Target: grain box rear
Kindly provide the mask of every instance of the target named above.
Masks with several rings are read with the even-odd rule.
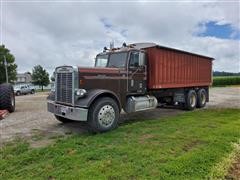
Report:
[[[148,89],[152,89],[175,88],[186,87],[201,86],[207,86],[211,85],[212,81],[212,62],[213,58],[208,57],[191,53],[169,48],[158,46],[154,47],[148,48],[145,49],[147,53],[148,57]]]

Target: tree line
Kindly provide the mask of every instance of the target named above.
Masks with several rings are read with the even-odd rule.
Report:
[[[6,77],[6,69],[4,68],[7,68],[8,80],[9,83],[14,83],[15,79],[16,81],[17,69],[17,65],[15,62],[15,58],[13,54],[11,54],[10,50],[5,47],[4,45],[0,45],[0,84],[5,83],[7,78]],[[31,75],[32,75],[32,83],[35,85],[41,86],[43,91],[43,86],[47,86],[50,83],[49,76],[48,72],[40,65],[38,65],[33,67]]]
[[[240,76],[240,72],[236,73],[231,72],[219,71],[214,71],[213,74],[213,76]]]

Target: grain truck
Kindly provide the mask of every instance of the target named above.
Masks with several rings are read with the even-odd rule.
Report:
[[[83,121],[87,123],[89,128],[92,132],[103,132],[111,130],[117,127],[120,112],[132,113],[152,109],[164,104],[179,105],[187,110],[191,110],[204,107],[209,100],[209,87],[212,82],[212,64],[213,58],[172,48],[162,46],[152,43],[138,43],[127,45],[124,43],[122,47],[108,49],[105,47],[103,51],[96,56],[95,63],[95,67],[91,68],[71,66],[60,66],[55,69],[55,88],[48,97],[48,111],[54,114],[57,119],[62,122],[79,121]]]

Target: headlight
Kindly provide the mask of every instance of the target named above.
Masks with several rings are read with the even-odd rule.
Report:
[[[88,92],[84,89],[76,89],[75,92],[76,95],[80,97],[82,97]]]

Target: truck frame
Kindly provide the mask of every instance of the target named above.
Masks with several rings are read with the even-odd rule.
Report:
[[[105,132],[116,128],[118,124],[119,115],[122,110],[127,113],[131,113],[155,108],[159,105],[178,105],[187,110],[191,110],[204,107],[209,100],[209,87],[212,82],[212,62],[213,58],[184,51],[161,46],[153,43],[138,43],[127,45],[124,43],[122,47],[109,49],[105,47],[103,52],[96,55],[95,67],[91,68],[68,66],[61,66],[56,68],[54,73],[55,81],[55,89],[48,95],[48,111],[54,114],[57,119],[63,123],[73,121],[82,121],[87,122],[89,129],[93,132]]]

